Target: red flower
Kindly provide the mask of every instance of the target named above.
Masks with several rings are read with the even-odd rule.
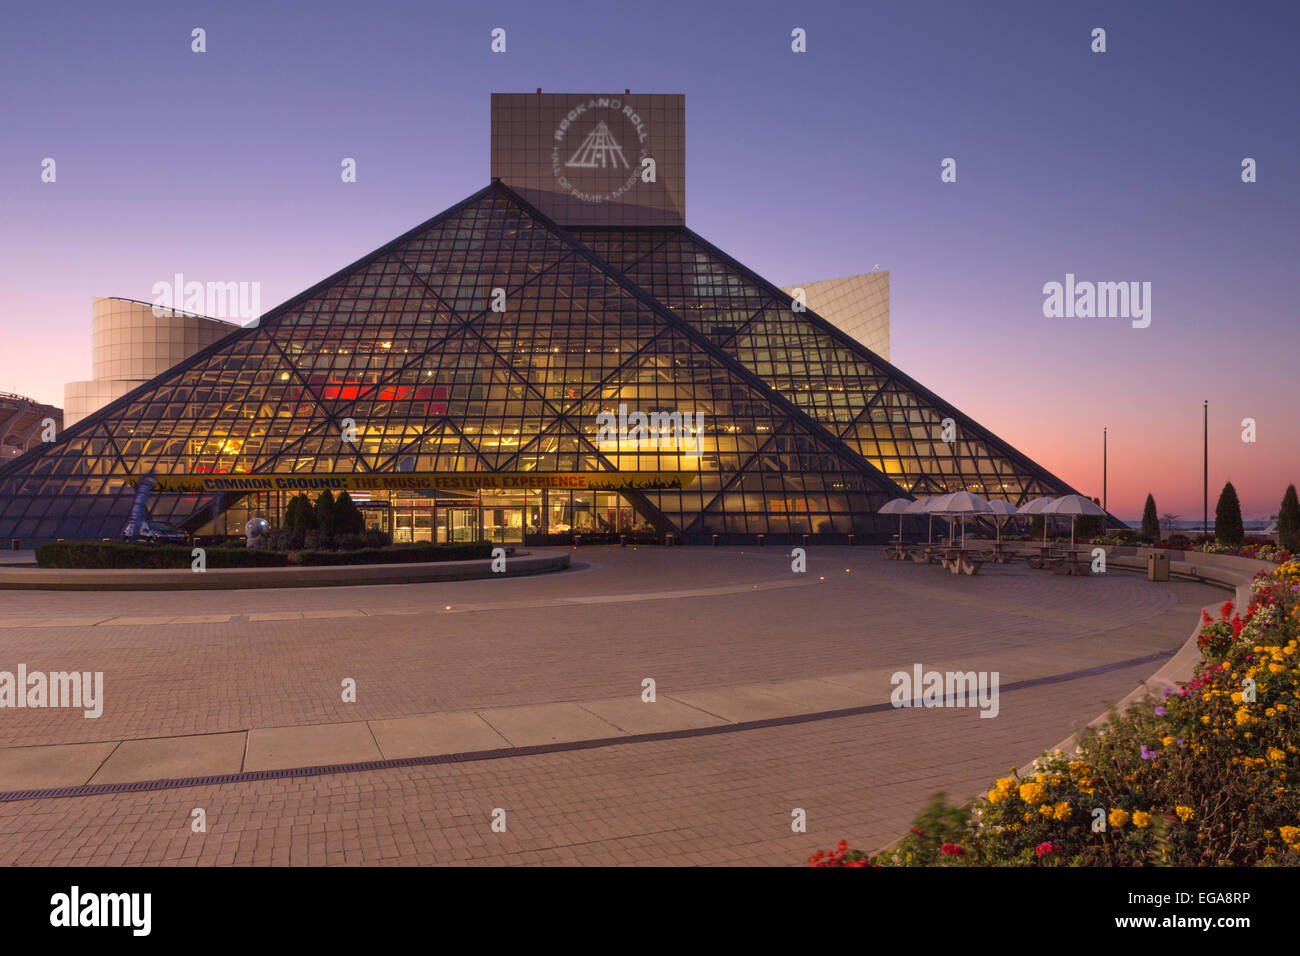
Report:
[[[940,848],[941,852],[948,855],[959,856],[965,856],[965,850],[960,845],[949,843],[944,843]]]
[[[924,829],[915,828],[911,828],[911,833],[921,836],[925,833]]]
[[[1045,856],[1062,851],[1060,847],[1048,841],[1040,844],[1035,850],[1037,857],[1041,859]]]

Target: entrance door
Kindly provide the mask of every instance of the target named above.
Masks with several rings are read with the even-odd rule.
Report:
[[[477,507],[449,507],[447,511],[447,524],[450,541],[454,543],[479,541],[478,512]]]
[[[485,540],[503,543],[523,543],[523,527],[524,509],[520,507],[483,507],[484,533]]]

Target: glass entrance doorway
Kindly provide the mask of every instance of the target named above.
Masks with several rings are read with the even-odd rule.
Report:
[[[478,517],[478,509],[474,507],[450,507],[446,509],[446,525],[439,524],[439,540],[445,542],[458,543],[475,541],[480,540]]]

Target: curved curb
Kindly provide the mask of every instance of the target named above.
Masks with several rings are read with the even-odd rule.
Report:
[[[147,569],[111,570],[0,568],[0,589],[53,590],[126,591],[223,590],[264,588],[330,587],[450,581],[511,577],[559,571],[569,566],[572,556],[566,552],[532,552],[508,558],[505,572],[492,572],[490,559],[402,564],[350,565],[319,567],[216,568],[200,573],[182,569]]]
[[[1174,691],[1192,678],[1196,665],[1201,659],[1198,641],[1201,629],[1201,619],[1199,615],[1190,635],[1180,649],[1158,670],[1122,699],[1086,725],[1084,730],[1102,725],[1113,715],[1120,715],[1136,703],[1167,689]],[[1256,573],[1278,565],[1234,557],[1233,560],[1260,567],[1231,567],[1171,561],[1171,574],[1176,573],[1182,578],[1234,591],[1233,601],[1239,607],[1249,604],[1252,582]],[[1047,751],[1077,752],[1080,730]],[[1017,771],[1023,775],[1031,771],[1032,762]],[[1215,605],[1205,605],[1201,611],[1215,610]],[[1134,570],[1125,563],[1117,565],[1125,570]],[[1180,563],[1187,565],[1182,570],[1175,567]],[[1146,561],[1144,556],[1133,560]]]

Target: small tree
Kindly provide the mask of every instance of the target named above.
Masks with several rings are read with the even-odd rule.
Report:
[[[1300,547],[1300,502],[1297,498],[1296,485],[1290,484],[1283,497],[1277,520],[1278,538],[1280,545],[1288,550],[1293,551]]]
[[[1216,505],[1214,538],[1221,544],[1240,545],[1244,537],[1244,531],[1239,500],[1234,487],[1230,481],[1224,487]]]
[[[343,490],[334,503],[334,523],[336,535],[359,534],[364,531],[364,518],[359,509],[351,498],[347,490]]]
[[[286,527],[291,531],[298,531],[304,533],[317,529],[317,521],[314,509],[310,499],[303,491],[290,500],[290,503],[286,510]]]
[[[1140,530],[1140,539],[1146,542],[1155,542],[1160,540],[1161,536],[1160,528],[1156,505],[1152,494],[1147,495]]]
[[[315,514],[316,522],[322,544],[328,547],[334,538],[336,522],[336,508],[333,496],[329,489],[323,489],[317,500],[315,506]]]

